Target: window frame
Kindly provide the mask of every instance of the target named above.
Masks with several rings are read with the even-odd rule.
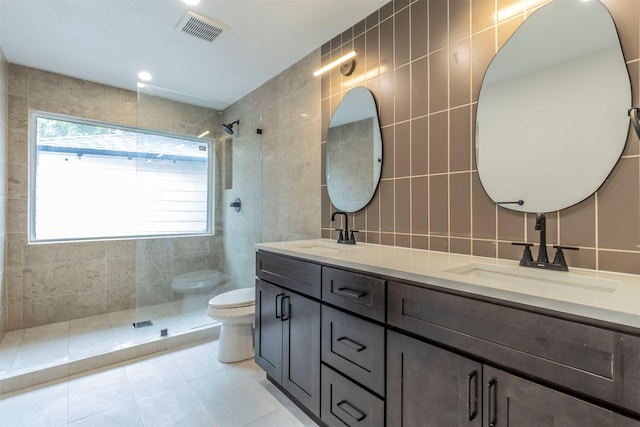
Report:
[[[214,222],[215,216],[215,152],[215,141],[211,138],[202,137],[121,124],[107,121],[96,120],[33,109],[28,110],[28,122],[27,199],[27,235],[29,244],[80,242],[169,238],[203,236],[213,236],[215,232]],[[39,118],[43,119],[56,120],[101,127],[107,127],[139,134],[155,135],[182,139],[207,145],[207,213],[206,218],[207,224],[206,231],[202,232],[167,233],[131,235],[105,236],[99,237],[40,239],[36,238],[36,190],[38,127],[37,123]]]

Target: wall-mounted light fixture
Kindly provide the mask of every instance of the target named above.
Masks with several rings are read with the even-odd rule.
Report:
[[[313,75],[317,77],[341,64],[345,64],[345,66],[341,67],[341,72],[345,75],[350,75],[353,71],[355,67],[355,60],[353,59],[357,54],[357,50],[352,50],[352,51],[341,57],[335,60],[323,67],[315,71]],[[352,60],[348,63],[346,62]]]

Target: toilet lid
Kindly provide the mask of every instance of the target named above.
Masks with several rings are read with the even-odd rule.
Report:
[[[209,306],[216,308],[232,308],[248,306],[255,304],[255,288],[251,287],[249,288],[245,288],[229,291],[212,298],[209,301]]]

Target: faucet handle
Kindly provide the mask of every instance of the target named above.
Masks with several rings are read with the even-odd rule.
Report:
[[[350,234],[349,241],[351,244],[355,244],[356,242],[354,233],[358,233],[360,231],[358,230],[352,230],[354,229],[350,230]]]
[[[576,251],[580,249],[576,247],[575,247],[556,245],[552,246],[556,249],[556,253],[553,262],[553,264],[557,265],[561,267],[563,271],[568,271],[568,266],[564,257],[563,249],[570,250],[574,250]]]
[[[340,243],[344,241],[343,229],[340,229],[336,228],[335,231],[339,231],[339,236],[337,240],[338,243]]]
[[[530,249],[532,245],[534,244],[530,243],[512,242],[512,245],[517,246],[523,246],[525,247],[520,261],[520,265],[522,265],[525,263],[532,262],[533,260],[532,254]]]

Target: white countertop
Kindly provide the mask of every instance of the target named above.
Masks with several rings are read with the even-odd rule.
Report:
[[[518,262],[498,259],[363,243],[352,245],[338,244],[333,240],[317,239],[309,240],[255,244],[257,249],[333,265],[397,278],[411,281],[561,312],[636,328],[640,328],[640,276],[636,275],[572,268],[567,273],[518,266]]]

